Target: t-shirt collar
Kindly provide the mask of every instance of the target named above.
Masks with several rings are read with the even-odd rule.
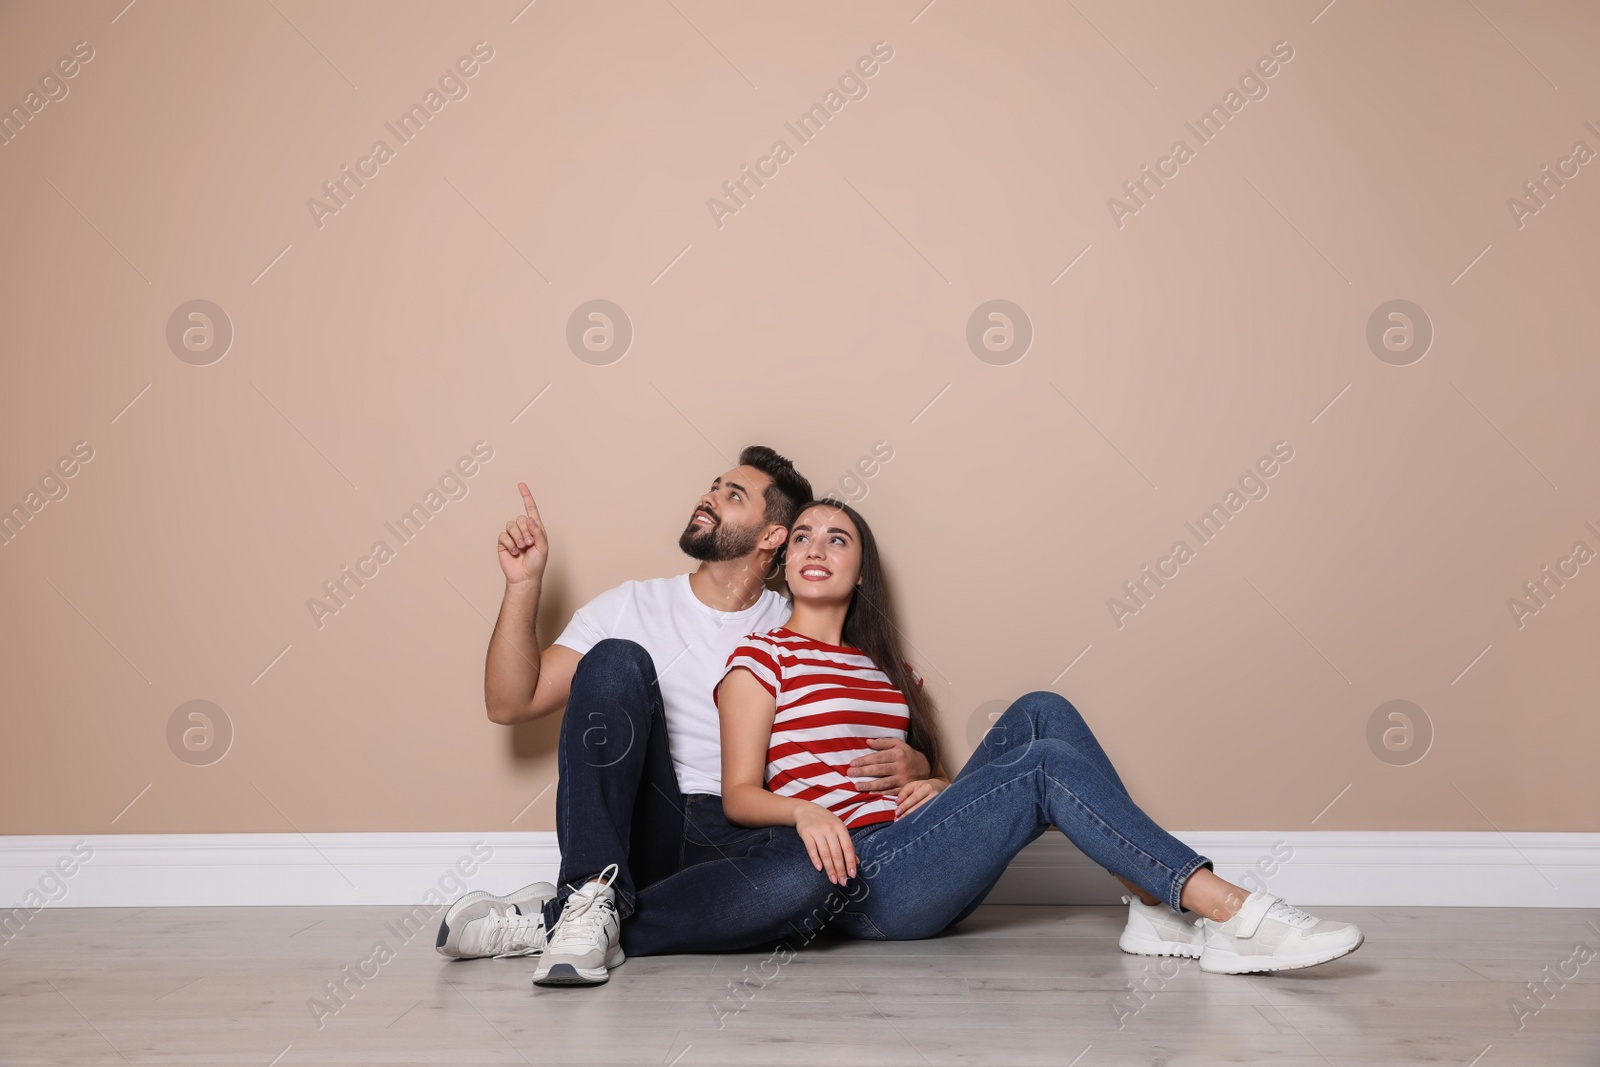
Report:
[[[769,606],[768,590],[764,587],[753,605],[746,609],[735,612],[722,611],[705,604],[696,595],[690,582],[691,572],[684,572],[676,580],[681,587],[681,593],[693,606],[712,618],[729,621],[740,621],[751,618],[761,612]]]

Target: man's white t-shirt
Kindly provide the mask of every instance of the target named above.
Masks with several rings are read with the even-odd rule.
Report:
[[[765,588],[754,606],[741,612],[721,612],[702,603],[692,591],[688,573],[676,577],[627,582],[601,594],[578,610],[555,642],[584,655],[603,638],[633,640],[651,653],[664,706],[670,752],[682,794],[720,794],[720,723],[712,692],[722,677],[729,657],[745,636],[774,629],[787,620],[793,608],[788,599]]]

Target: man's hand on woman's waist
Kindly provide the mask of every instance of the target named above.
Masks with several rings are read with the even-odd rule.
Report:
[[[848,767],[848,776],[856,782],[856,789],[865,792],[892,792],[911,782],[929,778],[932,771],[925,756],[902,740],[884,737],[868,739],[867,744],[876,751],[872,754],[856,758]],[[858,779],[871,779],[863,782]]]

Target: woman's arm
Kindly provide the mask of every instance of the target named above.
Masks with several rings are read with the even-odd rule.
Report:
[[[825,808],[806,800],[780,796],[765,789],[765,772],[777,702],[748,669],[736,668],[725,675],[717,691],[721,725],[722,797],[724,816],[732,823],[747,826],[793,826],[801,836],[816,869],[827,873],[829,880],[841,885],[856,874],[857,863],[849,833],[840,820]]]
[[[724,677],[717,690],[721,727],[722,796],[724,815],[734,824],[746,826],[795,826],[795,809],[810,802],[775,795],[765,788],[765,772],[772,728],[776,711],[776,700],[747,669],[735,668]]]

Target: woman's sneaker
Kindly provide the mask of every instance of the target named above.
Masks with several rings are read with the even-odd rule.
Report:
[[[595,985],[608,981],[608,970],[621,965],[626,959],[620,944],[620,923],[612,883],[618,875],[618,865],[612,864],[595,880],[572,892],[567,899],[534,975],[533,984],[543,986]]]
[[[1127,924],[1119,939],[1119,947],[1125,952],[1132,954],[1196,958],[1201,955],[1205,934],[1197,919],[1186,918],[1166,904],[1146,905],[1134,897],[1125,896],[1121,899],[1130,906]]]
[[[504,957],[533,955],[543,951],[546,941],[542,904],[558,894],[555,886],[547,882],[537,882],[505,896],[495,896],[484,891],[476,891],[466,894],[452,905],[442,920],[436,940],[436,950],[444,955],[456,958]]]
[[[1307,967],[1331,961],[1356,950],[1365,940],[1361,930],[1353,924],[1317,919],[1284,903],[1282,899],[1262,892],[1251,893],[1234,917],[1223,923],[1205,920],[1205,943],[1198,962],[1203,971],[1234,974],[1265,972]]]

